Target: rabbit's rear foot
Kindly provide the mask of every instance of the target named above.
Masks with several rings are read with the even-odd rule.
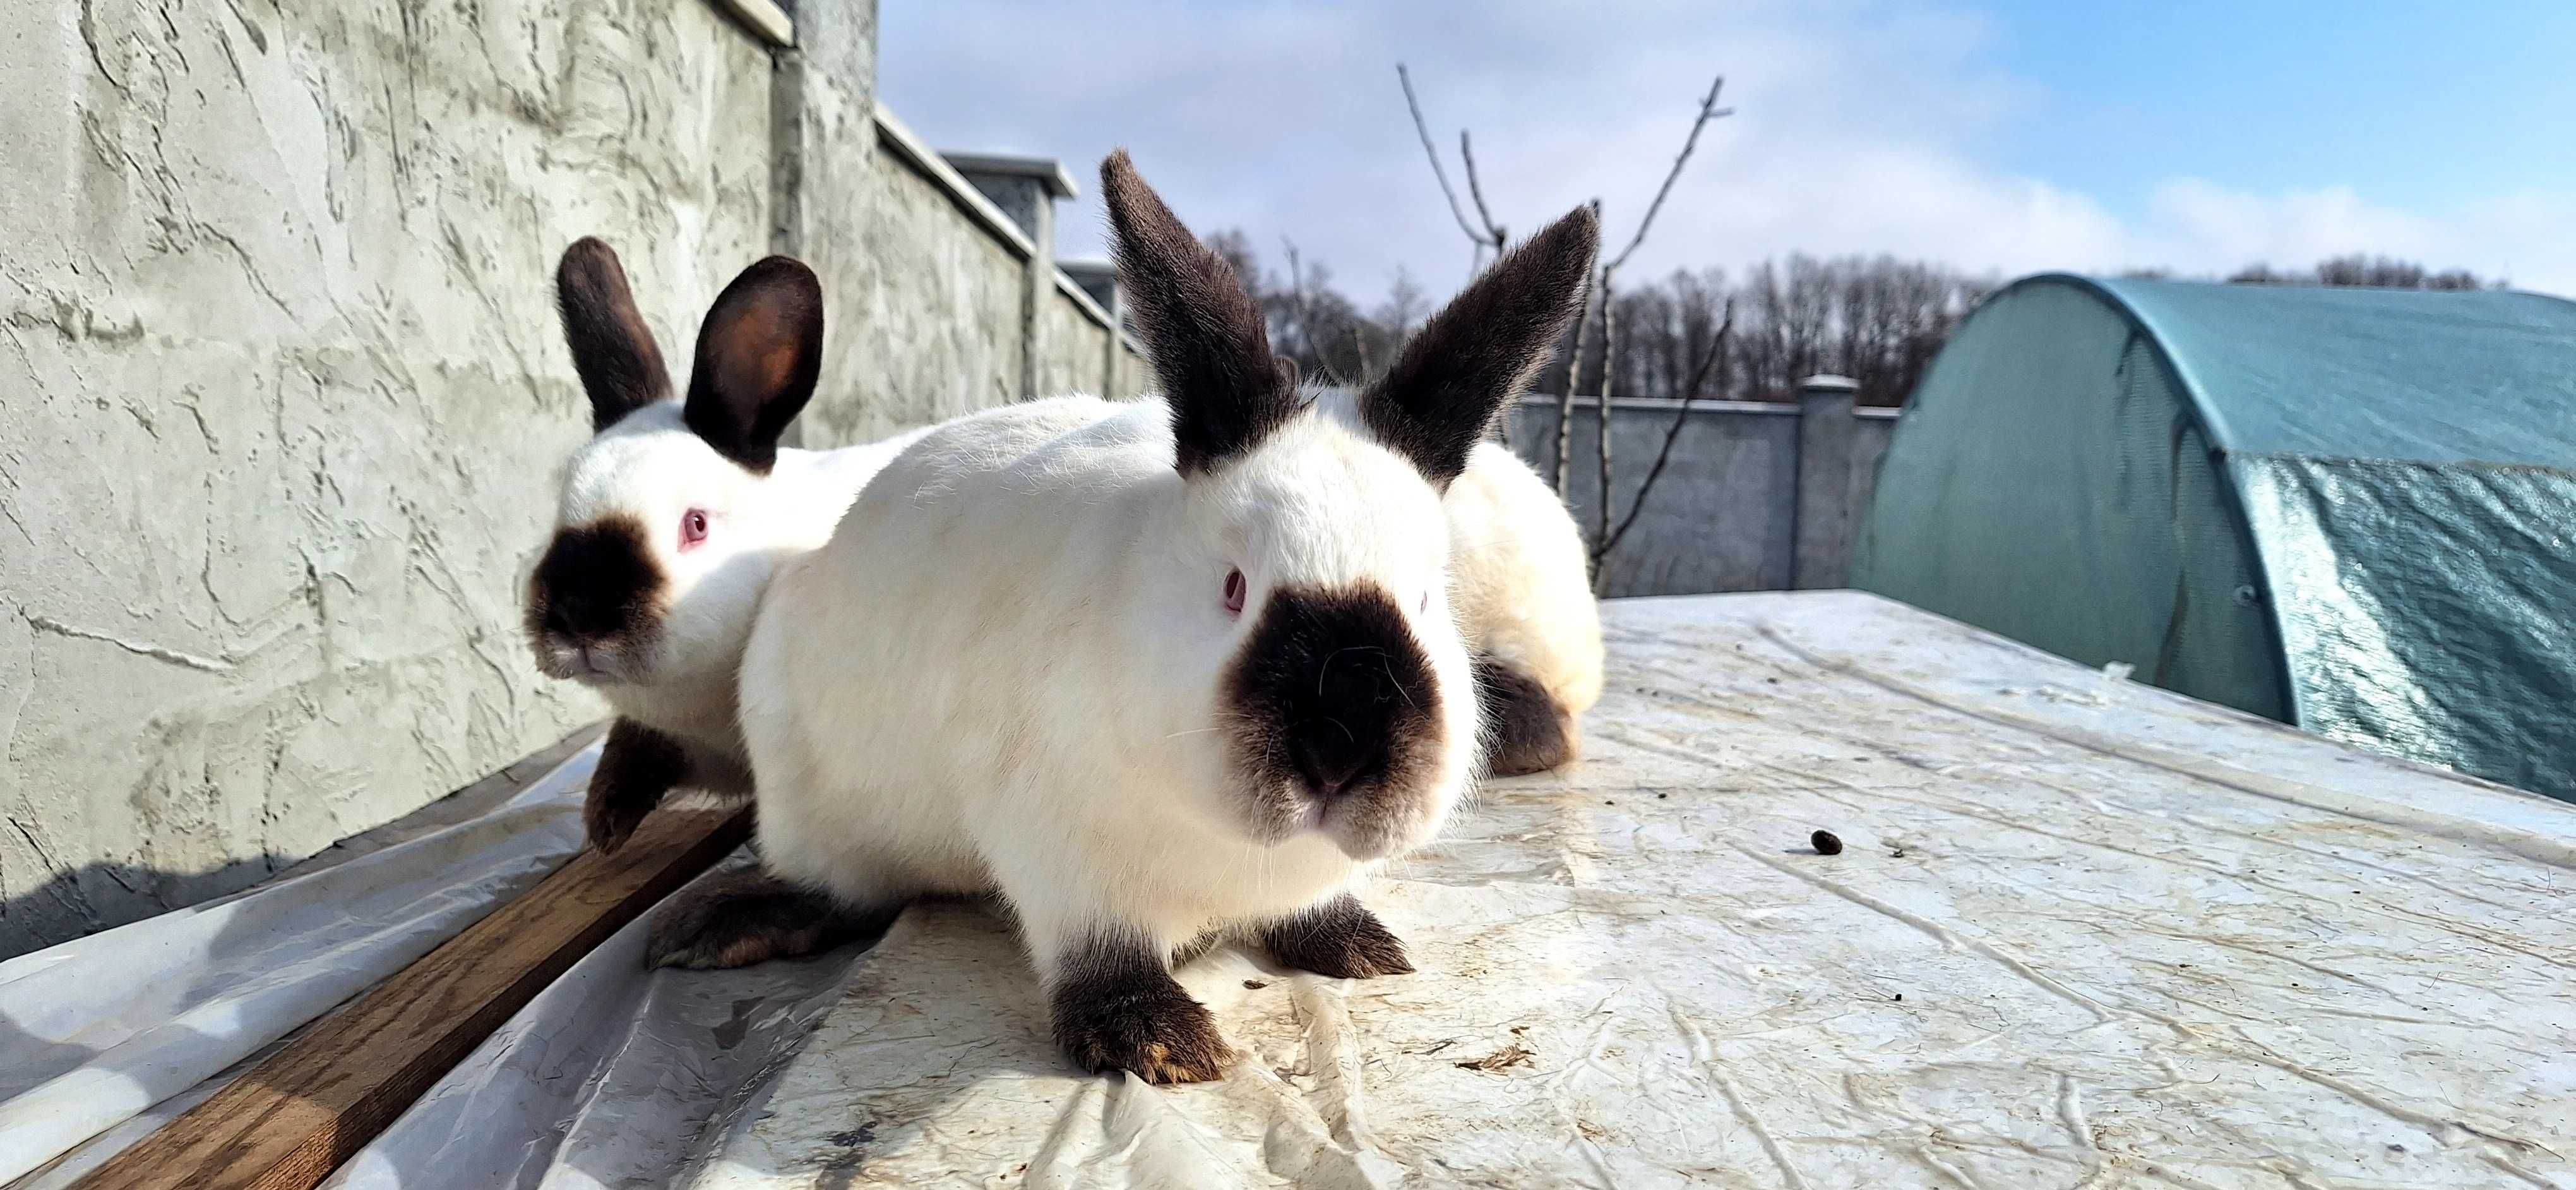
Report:
[[[1474,665],[1475,685],[1482,715],[1490,727],[1488,754],[1485,759],[1488,775],[1500,777],[1524,775],[1562,767],[1574,760],[1580,748],[1572,718],[1535,680],[1490,657],[1482,657]]]
[[[770,959],[815,954],[850,942],[872,942],[883,934],[900,912],[900,906],[854,912],[822,894],[787,883],[755,867],[718,877],[681,892],[655,914],[647,942],[647,966],[716,969],[740,967]]]

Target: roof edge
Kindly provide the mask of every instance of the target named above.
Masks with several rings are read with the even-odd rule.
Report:
[[[2222,452],[2235,453],[2240,446],[2220,412],[2207,397],[2205,386],[2182,359],[2167,349],[2168,331],[2109,280],[2077,273],[2047,272],[2020,278],[1993,294],[1995,298],[2027,286],[2060,285],[2084,291],[2114,309],[2149,340],[2155,355],[2176,381],[2205,437]]]

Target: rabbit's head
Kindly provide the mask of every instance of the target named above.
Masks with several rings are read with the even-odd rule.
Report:
[[[1448,536],[1441,497],[1497,414],[1545,361],[1580,302],[1598,238],[1593,213],[1579,208],[1501,259],[1407,343],[1385,375],[1355,393],[1304,388],[1270,354],[1262,312],[1229,268],[1174,217],[1118,152],[1102,168],[1124,293],[1170,409],[1186,529],[1160,559],[1154,621],[1178,668],[1207,679],[1221,772],[1211,809],[1265,843],[1320,832],[1354,860],[1384,859],[1428,840],[1464,793],[1478,748],[1478,705],[1466,649],[1448,599]]]
[[[750,265],[723,290],[701,325],[686,400],[674,400],[660,351],[638,310],[614,251],[593,237],[567,248],[556,276],[564,334],[592,408],[595,436],[567,462],[554,536],[529,579],[524,622],[541,671],[601,686],[654,683],[685,674],[718,673],[733,666],[775,562],[779,519],[764,508],[781,435],[814,391],[819,369],[823,317],[819,283],[804,264],[779,256]]]

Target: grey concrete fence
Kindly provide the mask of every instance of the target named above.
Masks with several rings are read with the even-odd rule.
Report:
[[[1804,382],[1796,403],[1694,401],[1612,400],[1614,522],[1627,515],[1676,415],[1683,423],[1670,460],[1636,522],[1602,564],[1605,594],[1619,596],[1840,587],[1847,579],[1851,546],[1896,422],[1897,410],[1855,407],[1852,381],[1821,375]],[[1596,467],[1598,401],[1578,396],[1574,406],[1569,503],[1587,534],[1595,531],[1601,501]],[[1526,398],[1514,412],[1510,430],[1513,449],[1550,474],[1558,397]]]

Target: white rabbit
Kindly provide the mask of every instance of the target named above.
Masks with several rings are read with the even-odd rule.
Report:
[[[597,238],[583,238],[565,250],[556,277],[565,337],[591,403],[596,436],[569,457],[560,496],[556,531],[528,582],[524,622],[541,671],[594,687],[617,712],[585,805],[589,839],[602,850],[614,850],[672,787],[683,784],[738,799],[751,793],[750,768],[737,724],[736,675],[754,613],[778,563],[821,546],[862,485],[920,431],[886,441],[825,452],[778,448],[778,439],[815,390],[821,352],[822,306],[819,285],[804,264],[778,256],[753,263],[722,291],[702,324],[687,399],[674,399],[659,348],[638,311],[615,253]]]
[[[879,473],[826,546],[780,570],[744,652],[742,717],[756,780],[762,872],[705,887],[656,918],[651,960],[686,966],[734,966],[880,928],[906,901],[925,894],[999,892],[1014,910],[1048,993],[1057,1041],[1085,1069],[1126,1069],[1158,1082],[1219,1078],[1230,1056],[1209,1015],[1168,974],[1174,951],[1212,933],[1243,933],[1288,966],[1348,978],[1410,971],[1401,945],[1351,893],[1364,874],[1430,839],[1466,792],[1477,760],[1478,714],[1469,654],[1450,604],[1448,527],[1441,501],[1499,408],[1544,360],[1578,301],[1598,238],[1592,213],[1578,209],[1500,261],[1419,333],[1384,377],[1354,397],[1300,391],[1272,361],[1260,312],[1228,268],[1171,215],[1117,152],[1102,167],[1122,279],[1165,395],[1127,404],[1074,396],[996,409],[938,427]]]
[[[1576,758],[1580,740],[1577,720],[1601,694],[1604,657],[1598,606],[1590,588],[1587,547],[1558,495],[1514,453],[1498,444],[1482,442],[1444,498],[1451,543],[1452,597],[1476,663],[1477,686],[1487,725],[1486,771],[1506,777],[1560,767]]]

